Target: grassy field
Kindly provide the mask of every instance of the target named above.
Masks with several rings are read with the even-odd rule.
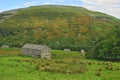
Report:
[[[0,52],[0,80],[120,80],[120,63],[118,62],[110,62],[106,61],[90,60],[82,58],[79,52],[74,52],[76,51],[70,52],[65,52],[61,50],[52,50],[52,59],[50,60],[35,58],[27,56],[21,56],[21,49],[15,49],[17,48],[11,49],[13,48],[2,49],[1,47]]]

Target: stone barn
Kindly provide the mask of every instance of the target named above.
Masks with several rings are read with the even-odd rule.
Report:
[[[81,55],[81,56],[85,56],[86,53],[84,49],[81,49],[81,53],[80,51]]]
[[[50,59],[51,57],[51,52],[50,51],[51,49],[45,45],[31,44],[26,44],[22,47],[23,55],[29,55],[30,56],[43,58]]]
[[[71,50],[69,49],[64,49],[65,52],[71,52]]]
[[[0,47],[5,48],[9,48],[9,45],[3,45]]]

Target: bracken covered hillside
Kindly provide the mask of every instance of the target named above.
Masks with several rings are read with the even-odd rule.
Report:
[[[13,10],[4,12],[0,14],[0,45],[5,44],[9,44],[7,45],[19,47],[26,43],[46,44],[52,48],[57,49],[70,48],[74,50],[78,50],[82,48],[83,48],[87,50],[92,47],[101,39],[112,30],[115,26],[119,26],[120,24],[120,20],[118,19],[103,13],[91,11],[87,9],[81,7],[67,6],[49,5],[46,5],[42,6],[33,6],[26,8]]]

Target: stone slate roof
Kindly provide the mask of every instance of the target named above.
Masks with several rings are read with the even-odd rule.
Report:
[[[30,49],[40,50],[51,49],[45,45],[32,44],[26,44],[21,48]]]

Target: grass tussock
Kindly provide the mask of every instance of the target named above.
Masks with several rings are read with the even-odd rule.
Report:
[[[100,71],[98,71],[94,74],[97,76],[102,76],[102,72]]]
[[[75,60],[71,61],[73,60],[62,59],[64,60],[60,60],[52,59],[54,60],[50,60],[49,62],[45,60],[40,60],[39,62],[43,61],[43,63],[37,63],[39,64],[35,63],[36,64],[35,69],[35,70],[40,71],[44,71],[58,73],[73,74],[79,73],[83,73],[87,70],[86,65],[80,64],[80,61],[79,63],[77,59],[76,62],[78,62],[78,64],[74,64]]]

